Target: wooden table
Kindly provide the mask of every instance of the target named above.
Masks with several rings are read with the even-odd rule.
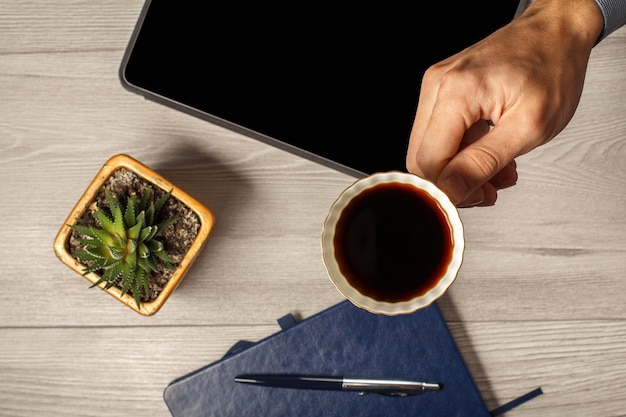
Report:
[[[161,394],[169,381],[215,360],[239,339],[258,340],[278,330],[276,319],[289,311],[304,318],[342,300],[325,275],[319,248],[320,226],[333,200],[354,178],[144,99],[123,89],[118,78],[118,67],[143,3],[139,0],[75,1],[49,0],[1,1],[0,13],[0,416],[170,416]],[[574,120],[555,140],[519,159],[519,185],[502,193],[496,207],[460,210],[467,236],[466,257],[459,278],[439,304],[488,406],[494,408],[541,385],[545,394],[510,412],[507,416],[626,416],[626,27],[615,33],[594,49],[583,95]],[[94,288],[57,260],[51,247],[54,237],[79,196],[106,159],[117,153],[129,153],[182,187],[212,210],[217,220],[211,238],[193,268],[160,312],[151,317],[142,317]]]

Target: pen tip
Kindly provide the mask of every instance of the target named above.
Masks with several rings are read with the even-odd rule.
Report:
[[[235,382],[242,383],[257,383],[260,382],[256,379],[252,377],[249,377],[241,375],[240,376],[236,376],[234,379]]]

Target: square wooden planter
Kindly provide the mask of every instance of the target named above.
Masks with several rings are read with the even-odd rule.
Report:
[[[99,171],[72,210],[58,233],[54,242],[54,251],[58,258],[70,268],[94,284],[98,281],[100,275],[94,272],[84,275],[82,270],[86,267],[71,254],[70,241],[73,232],[72,227],[85,215],[108,180],[120,169],[125,169],[133,173],[142,180],[150,183],[153,189],[159,189],[165,192],[172,190],[171,199],[176,199],[190,210],[196,216],[199,223],[197,227],[197,235],[157,296],[151,301],[141,302],[138,307],[134,298],[130,293],[122,294],[121,289],[115,286],[105,289],[105,283],[99,284],[100,288],[133,310],[140,314],[147,316],[153,315],[161,308],[187,272],[206,242],[214,223],[214,218],[211,212],[199,202],[157,173],[138,161],[127,155],[119,154],[109,159]]]

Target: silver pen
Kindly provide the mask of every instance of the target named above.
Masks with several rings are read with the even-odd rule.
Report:
[[[240,375],[235,378],[235,382],[271,387],[299,389],[331,390],[340,391],[354,391],[362,394],[373,393],[390,396],[404,397],[419,394],[427,391],[440,390],[442,385],[438,383],[399,379],[354,378],[327,376],[317,376],[282,374],[250,374],[248,375]]]

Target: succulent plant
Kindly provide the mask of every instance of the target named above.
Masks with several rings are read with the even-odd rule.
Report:
[[[139,309],[141,289],[148,295],[149,287],[146,276],[154,271],[172,270],[174,261],[167,253],[162,242],[157,239],[158,234],[178,219],[172,218],[156,224],[162,207],[171,195],[171,190],[155,201],[151,187],[146,187],[140,199],[133,193],[127,197],[125,207],[119,196],[114,195],[105,187],[106,199],[109,205],[109,209],[98,207],[92,214],[99,227],[83,223],[71,227],[79,234],[76,238],[81,244],[81,248],[74,251],[74,256],[86,266],[82,273],[100,272],[102,277],[90,287],[97,286],[104,282],[106,290],[116,284],[121,290],[121,296],[131,291]]]

